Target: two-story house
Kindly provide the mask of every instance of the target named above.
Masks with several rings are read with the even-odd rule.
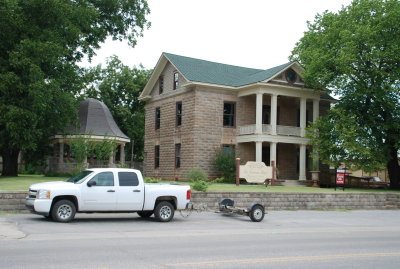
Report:
[[[151,77],[139,98],[146,102],[145,127],[145,176],[171,179],[183,179],[190,168],[200,168],[207,172],[210,178],[218,176],[213,163],[218,147],[232,147],[241,161],[262,161],[269,165],[274,160],[278,169],[278,179],[292,179],[305,180],[311,163],[309,156],[309,141],[305,136],[307,123],[314,120],[328,110],[333,99],[324,92],[306,88],[301,78],[302,67],[296,62],[291,62],[265,70],[248,68],[218,63],[166,53],[163,53],[154,69]]]

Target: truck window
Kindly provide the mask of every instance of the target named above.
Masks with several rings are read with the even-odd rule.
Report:
[[[96,186],[114,186],[114,176],[112,172],[103,172],[94,176],[90,181],[91,182],[95,181],[96,183],[95,187]]]
[[[139,184],[138,178],[136,173],[132,172],[118,172],[119,182],[119,186],[138,186]]]

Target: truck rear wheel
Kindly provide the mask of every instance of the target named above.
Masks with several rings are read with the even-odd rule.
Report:
[[[174,214],[174,209],[173,205],[169,202],[165,201],[161,202],[156,206],[156,207],[154,211],[155,218],[159,221],[162,222],[168,222],[173,218]]]
[[[60,200],[54,204],[51,211],[51,215],[52,219],[58,222],[65,222],[63,223],[69,222],[73,220],[76,213],[76,208],[74,204],[74,203],[69,200]]]

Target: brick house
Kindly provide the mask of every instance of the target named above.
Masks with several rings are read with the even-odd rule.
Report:
[[[334,99],[322,91],[305,88],[301,77],[302,67],[296,62],[291,62],[265,70],[240,67],[191,58],[167,53],[163,53],[154,69],[152,76],[141,94],[140,99],[146,102],[145,123],[145,176],[170,179],[184,179],[190,168],[199,168],[207,172],[210,178],[219,176],[213,164],[217,149],[224,146],[234,148],[237,157],[244,161],[263,161],[268,165],[274,160],[278,169],[278,179],[291,179],[306,180],[309,176],[310,164],[308,140],[305,136],[305,128],[308,122],[315,120],[318,116],[325,113]]]

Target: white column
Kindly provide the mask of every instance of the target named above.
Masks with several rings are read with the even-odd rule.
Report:
[[[275,142],[271,142],[270,145],[270,162],[275,161],[275,165],[277,165],[276,158],[277,147],[277,143]],[[271,164],[272,163],[268,164],[271,165]],[[268,165],[267,163],[266,165]]]
[[[110,167],[114,167],[114,152],[113,150],[109,158],[108,166]]]
[[[319,115],[319,100],[314,99],[313,102],[313,122],[314,122],[318,119]],[[317,151],[317,150],[313,148],[313,156],[314,154],[313,161],[312,160],[313,164],[312,170],[316,170],[319,171],[319,163],[318,152],[314,152]]]
[[[261,134],[262,132],[262,114],[263,98],[263,94],[261,93],[257,93],[256,96],[256,128],[255,133],[257,134]]]
[[[272,94],[271,97],[271,125],[272,135],[276,135],[277,133],[277,96],[276,94]]]
[[[300,123],[301,133],[301,137],[303,137],[305,136],[306,118],[306,98],[302,98],[304,97],[300,98]]]
[[[306,145],[302,144],[300,145],[299,162],[299,180],[306,180]]]
[[[256,162],[261,162],[262,160],[262,142],[258,142],[257,140],[256,145]]]
[[[315,122],[319,116],[319,100],[313,100],[313,122]]]
[[[63,163],[64,151],[64,145],[63,141],[60,141],[59,144],[59,161],[57,162],[62,163]]]
[[[123,165],[125,164],[125,152],[124,147],[125,149],[125,144],[121,144],[120,147],[120,164]]]

